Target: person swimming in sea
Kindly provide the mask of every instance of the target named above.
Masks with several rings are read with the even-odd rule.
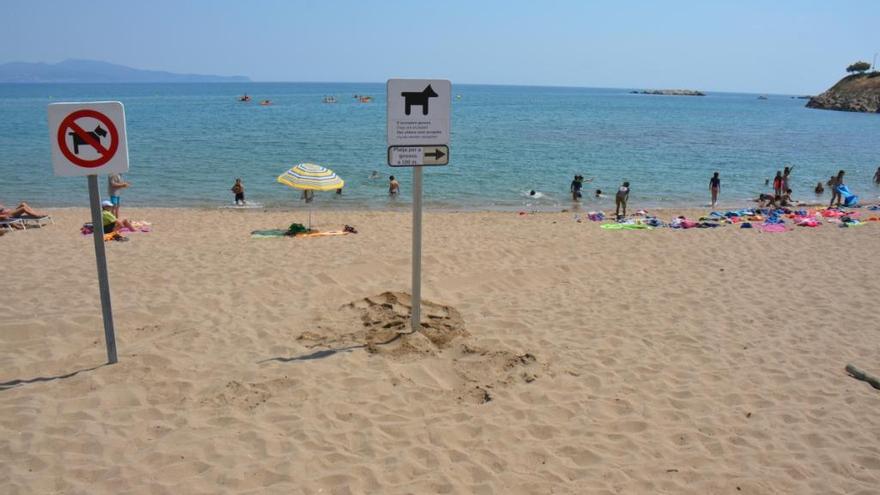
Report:
[[[822,195],[824,192],[824,186],[821,181],[819,182],[818,182],[814,190],[815,194],[820,195]]]

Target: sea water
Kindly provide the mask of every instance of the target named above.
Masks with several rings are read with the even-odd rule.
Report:
[[[623,180],[631,183],[631,207],[702,206],[708,202],[710,174],[718,170],[722,180],[721,205],[747,204],[748,200],[769,189],[764,183],[787,164],[795,165],[791,181],[795,199],[815,201],[814,186],[844,168],[848,186],[865,200],[876,199],[880,193],[870,180],[880,163],[880,115],[811,110],[790,95],[771,95],[765,101],[752,94],[711,93],[702,97],[637,95],[626,89],[453,85],[450,165],[425,169],[425,202],[430,207],[448,209],[554,209],[571,207],[569,185],[575,173],[594,179],[584,190],[584,207],[604,208],[613,201],[592,199],[597,187],[611,196]],[[218,84],[0,84],[0,203],[9,204],[24,200],[38,206],[87,206],[86,179],[52,176],[46,109],[51,102],[117,100],[125,104],[130,162],[126,179],[133,185],[122,195],[126,205],[220,207],[231,205],[234,178],[242,177],[248,200],[270,208],[300,205],[299,193],[275,181],[276,177],[298,162],[314,162],[333,169],[347,182],[342,194],[317,193],[314,208],[401,209],[409,206],[410,169],[387,167],[385,135],[385,85],[373,83],[236,83]],[[394,200],[387,196],[388,175],[399,179],[403,194]],[[253,97],[250,103],[236,101],[244,92]],[[373,96],[372,102],[361,103],[354,95]],[[324,96],[334,96],[338,103],[322,103]],[[529,190],[537,190],[539,198],[529,197]]]

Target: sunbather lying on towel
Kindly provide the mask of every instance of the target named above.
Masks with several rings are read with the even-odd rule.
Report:
[[[112,202],[106,200],[102,202],[102,221],[104,234],[115,232],[122,228],[127,228],[134,231],[134,227],[128,219],[117,219],[112,212],[114,206]]]
[[[38,217],[43,217],[47,214],[34,210],[26,203],[23,202],[13,209],[6,208],[0,203],[0,220],[5,220],[23,216]]]

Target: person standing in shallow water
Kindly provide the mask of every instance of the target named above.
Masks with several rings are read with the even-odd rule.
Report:
[[[630,183],[627,181],[622,184],[619,188],[617,192],[615,197],[616,205],[616,210],[615,214],[617,219],[620,220],[626,216],[626,211],[628,199],[630,191]],[[622,206],[622,217],[620,211]]]
[[[831,178],[828,182],[828,186],[830,187],[832,193],[831,200],[829,204],[829,209],[833,206],[836,199],[838,209],[841,205],[842,201],[842,196],[838,188],[840,186],[844,185],[844,180],[843,180],[845,172],[844,170],[840,170],[836,176]]]
[[[394,197],[399,194],[400,187],[399,183],[393,175],[389,177],[389,196]]]
[[[716,171],[710,179],[709,188],[710,186],[711,200],[711,207],[716,207],[718,195],[721,187],[721,180],[720,182],[719,172]]]

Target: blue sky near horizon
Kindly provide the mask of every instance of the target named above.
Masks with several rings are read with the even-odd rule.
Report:
[[[0,61],[55,62],[70,58],[96,59],[146,69],[225,75],[246,75],[256,81],[330,81],[381,82],[390,77],[444,77],[460,83],[657,88],[684,88],[765,93],[816,94],[844,75],[844,66],[859,59],[870,61],[880,49],[880,0],[844,0],[837,2],[802,0],[720,2],[623,0],[615,1],[478,1],[418,2],[394,0],[380,2],[263,0],[259,1],[199,0],[137,2],[94,0],[78,7],[57,0],[30,0],[26,2],[5,1],[0,19]]]

